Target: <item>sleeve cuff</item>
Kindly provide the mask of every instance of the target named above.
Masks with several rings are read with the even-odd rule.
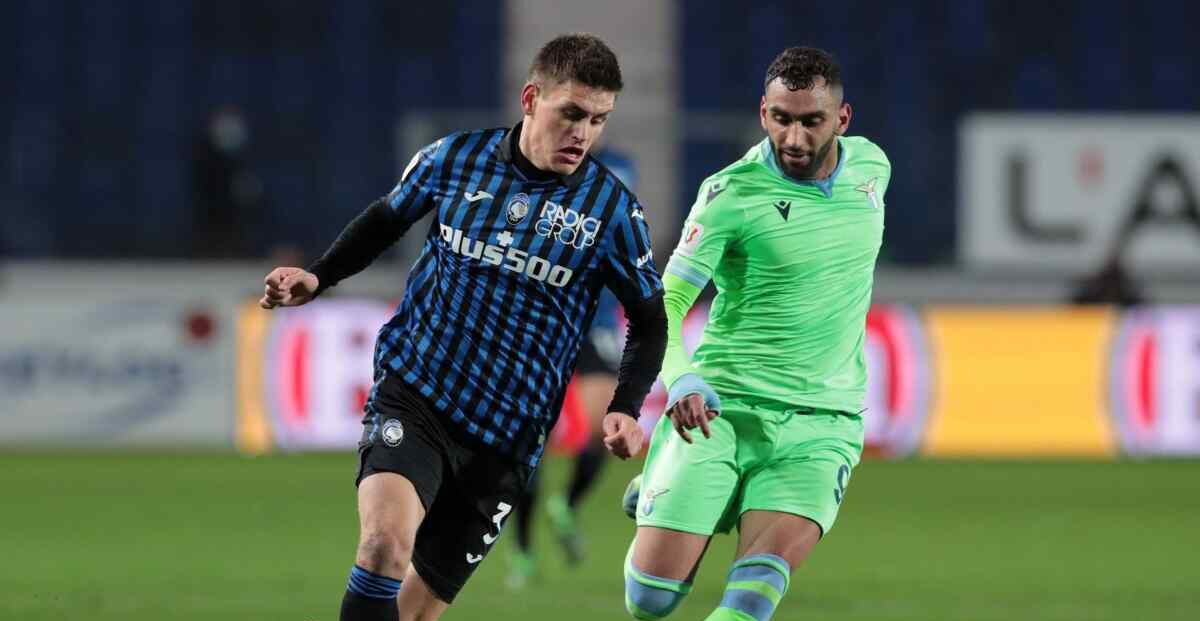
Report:
[[[680,399],[690,394],[700,394],[704,400],[707,409],[720,412],[721,408],[719,398],[715,391],[707,384],[701,376],[693,373],[687,373],[676,379],[668,389],[668,403],[666,409],[670,410]]]
[[[320,258],[308,266],[305,270],[316,276],[318,280],[318,287],[314,294],[314,298],[320,295],[336,284],[329,268]]]
[[[609,413],[620,413],[628,415],[636,420],[640,418],[639,408],[636,408],[631,404],[623,402],[612,401],[606,411],[606,415]]]
[[[705,274],[700,270],[682,261],[672,257],[668,262],[666,269],[666,273],[674,275],[695,286],[702,289],[708,284],[710,277]]]

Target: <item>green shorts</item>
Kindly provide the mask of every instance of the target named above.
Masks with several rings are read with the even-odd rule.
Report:
[[[710,422],[712,437],[706,439],[698,429],[690,432],[695,443],[687,444],[675,431],[667,415],[656,426],[644,466],[636,524],[706,535],[729,532],[744,512],[752,510],[780,511],[805,517],[819,524],[824,535],[832,528],[854,467],[859,463],[863,447],[864,429],[861,416],[813,408],[782,409],[776,404],[738,399],[722,398],[722,415]]]

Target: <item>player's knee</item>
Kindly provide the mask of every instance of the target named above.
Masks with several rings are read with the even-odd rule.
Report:
[[[402,576],[407,569],[412,555],[413,542],[411,537],[405,537],[395,533],[380,530],[363,532],[355,558],[358,565],[369,571],[385,575]]]
[[[625,569],[625,599],[627,611],[636,619],[650,621],[661,619],[673,612],[692,587],[690,583],[651,576],[640,571],[627,561]]]

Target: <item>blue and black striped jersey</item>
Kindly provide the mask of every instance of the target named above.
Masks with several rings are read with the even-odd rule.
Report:
[[[648,229],[638,200],[613,174],[589,156],[572,175],[539,181],[525,177],[514,161],[516,127],[458,133],[445,137],[417,153],[386,200],[406,228],[432,211],[435,215],[421,253],[410,273],[406,292],[393,318],[380,329],[376,370],[397,375],[429,399],[439,411],[480,441],[532,466],[539,462],[548,432],[556,420],[583,339],[594,316],[602,289],[607,285],[625,305],[661,295],[662,283],[653,263]]]

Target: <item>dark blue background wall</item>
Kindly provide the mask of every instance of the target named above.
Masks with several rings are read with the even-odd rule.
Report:
[[[339,2],[196,0],[115,2],[12,0],[0,4],[0,154],[0,256],[65,257],[187,257],[192,229],[191,148],[210,111],[230,103],[243,109],[252,131],[247,163],[262,181],[267,199],[260,211],[243,214],[238,226],[260,256],[277,242],[294,243],[310,254],[321,250],[349,217],[390,186],[396,176],[395,129],[407,109],[498,109],[503,55],[502,2],[489,0],[419,3],[366,0]],[[1200,4],[1185,0],[1016,2],[989,0],[902,3],[874,0],[823,3],[680,0],[680,101],[688,112],[744,113],[753,121],[766,66],[781,48],[798,43],[826,47],[841,57],[849,100],[856,109],[852,132],[870,137],[887,149],[894,166],[887,225],[887,259],[908,263],[941,262],[954,257],[957,121],[973,110],[1196,111],[1200,106],[1200,47],[1192,30],[1200,20]],[[685,172],[676,209],[687,209],[699,180],[745,152],[745,142],[689,139],[679,146]]]
[[[285,240],[316,252],[369,200],[388,191],[397,175],[394,132],[398,118],[409,108],[498,106],[501,4],[490,0],[414,3],[379,0],[330,3],[320,2],[211,0],[120,2],[11,0],[0,5],[0,79],[9,93],[0,99],[0,206],[0,255],[74,257],[186,256],[192,219],[189,161],[192,143],[211,110],[230,103],[243,109],[251,130],[249,165],[261,180],[269,198],[260,214],[246,214],[241,226],[257,247]]]

